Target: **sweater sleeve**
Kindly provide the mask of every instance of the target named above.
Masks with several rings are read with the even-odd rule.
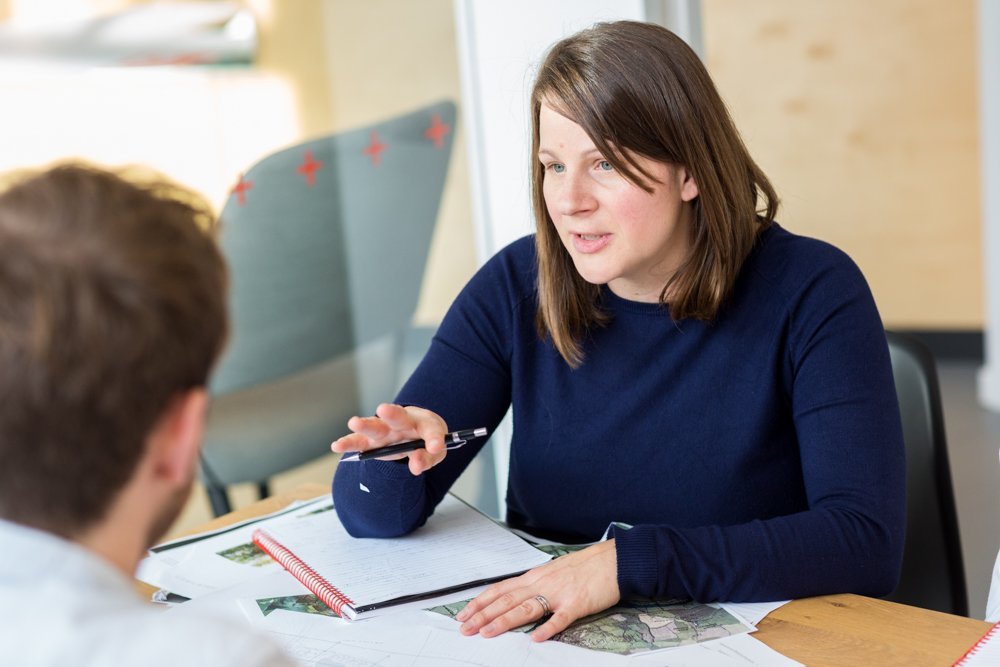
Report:
[[[519,241],[487,262],[465,287],[447,313],[424,358],[395,399],[398,404],[422,407],[439,414],[451,430],[486,427],[491,434],[505,415],[511,401],[511,379],[510,362],[514,312],[524,301],[522,282],[533,263],[533,241],[530,237]],[[406,534],[422,525],[452,485],[488,441],[482,438],[449,452],[442,462],[420,476],[413,476],[404,463],[397,461],[346,462],[339,465],[335,473],[333,492],[336,510],[347,531],[357,537],[390,537]]]
[[[787,353],[782,373],[798,442],[808,508],[799,513],[738,524],[680,528],[667,525],[640,525],[615,532],[619,586],[623,597],[690,598],[701,601],[764,601],[846,592],[877,596],[887,594],[895,587],[901,566],[905,518],[905,467],[901,425],[884,329],[865,280],[851,261],[837,252],[839,260],[813,272],[789,302],[787,318]]]

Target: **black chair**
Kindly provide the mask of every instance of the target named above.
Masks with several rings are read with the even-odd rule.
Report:
[[[967,590],[962,560],[958,523],[948,457],[940,390],[934,358],[925,345],[911,336],[886,331],[902,422],[907,462],[907,526],[901,578],[897,588],[886,599],[901,603],[963,616],[968,616]]]

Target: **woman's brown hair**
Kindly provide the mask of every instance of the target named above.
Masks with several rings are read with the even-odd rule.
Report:
[[[779,200],[765,174],[751,158],[704,65],[685,42],[664,27],[631,21],[598,24],[558,42],[548,53],[539,70],[531,95],[532,133],[532,197],[537,226],[539,308],[535,319],[541,336],[550,337],[563,358],[574,368],[583,362],[582,339],[590,328],[608,323],[599,303],[600,287],[586,282],[577,272],[548,215],[542,185],[545,170],[537,159],[540,109],[544,103],[581,126],[614,169],[649,192],[651,176],[637,164],[635,155],[685,167],[697,183],[699,194],[692,203],[691,254],[664,286],[659,298],[674,319],[713,320],[732,291],[737,275],[759,232],[775,218]]]

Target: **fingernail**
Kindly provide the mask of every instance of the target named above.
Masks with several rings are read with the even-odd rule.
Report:
[[[490,636],[495,630],[494,625],[490,624],[485,626],[480,630],[480,634],[484,636]]]
[[[455,617],[457,621],[462,622],[466,620],[469,615],[468,609],[464,609],[458,613]]]

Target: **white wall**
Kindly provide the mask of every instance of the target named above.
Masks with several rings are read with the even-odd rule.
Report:
[[[221,209],[238,174],[262,155],[294,141],[299,134],[294,95],[282,78],[247,69],[183,68],[87,68],[69,65],[28,68],[13,66],[0,67],[0,118],[0,173],[71,159],[81,159],[109,166],[146,165],[200,192],[211,204]]]
[[[1000,413],[1000,127],[997,122],[1000,117],[1000,4],[994,0],[978,0],[977,14],[980,104],[980,137],[982,169],[982,203],[986,306],[984,334],[985,364],[979,375],[979,401],[987,408]]]

